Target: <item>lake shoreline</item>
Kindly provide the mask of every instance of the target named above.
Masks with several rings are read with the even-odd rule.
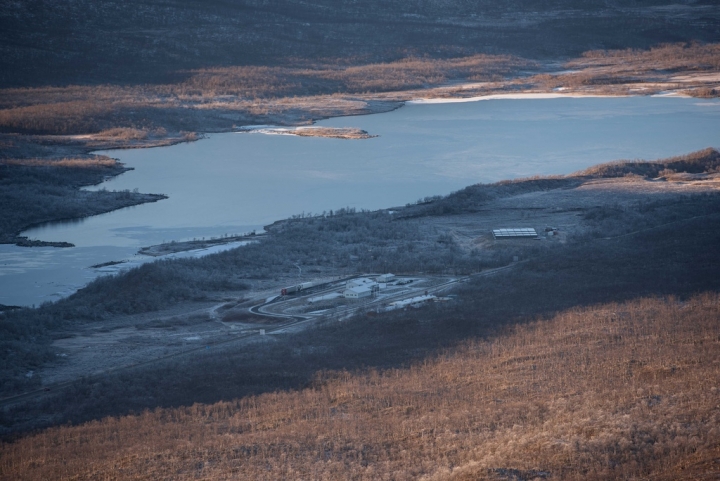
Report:
[[[90,189],[167,193],[170,200],[89,219],[79,224],[69,223],[28,231],[30,238],[67,240],[79,246],[75,249],[39,249],[37,254],[18,247],[6,247],[1,256],[8,265],[4,278],[9,288],[0,303],[28,305],[67,296],[88,282],[82,279],[111,274],[116,270],[87,268],[110,261],[126,260],[123,269],[156,259],[137,254],[142,247],[196,239],[221,238],[255,230],[260,233],[276,220],[333,214],[350,209],[380,211],[397,218],[396,206],[423,204],[436,198],[428,193],[445,195],[473,184],[543,176],[560,177],[596,164],[621,159],[648,159],[679,155],[709,146],[718,147],[714,133],[720,114],[718,101],[698,101],[686,98],[625,97],[621,98],[524,100],[438,105],[409,105],[390,114],[355,118],[354,125],[381,137],[363,142],[229,134],[210,135],[203,143],[189,143],[162,150],[133,150],[97,152],[118,159],[137,170]],[[346,117],[317,123],[325,128],[349,125]],[[611,138],[614,146],[596,147]]]
[[[718,95],[716,76],[701,72],[679,70],[662,76],[656,72],[629,79],[621,76],[621,66],[599,64],[595,58],[575,60],[577,70],[552,72],[548,64],[532,77],[523,77],[516,73],[500,81],[488,82],[473,82],[465,81],[423,88],[354,95],[325,95],[295,98],[283,97],[264,103],[275,112],[272,116],[249,113],[243,117],[242,125],[253,126],[269,119],[274,121],[268,133],[348,139],[367,139],[374,135],[349,127],[326,130],[313,126],[318,120],[390,112],[406,104],[466,102],[499,99],[581,97],[668,96],[685,96],[696,95],[703,98]],[[6,147],[2,153],[4,158],[57,158],[65,156],[86,156],[101,150],[163,147],[198,140],[207,134],[248,131],[237,125],[229,118],[224,128],[205,128],[199,123],[195,132],[182,132],[159,129],[150,133],[131,129],[115,129],[115,131],[81,135],[38,135],[0,134],[0,140]],[[49,245],[69,247],[64,241],[22,240],[21,234],[34,226],[35,222],[15,230],[12,243],[20,246]],[[105,213],[132,205],[162,200],[154,197],[149,199],[138,199],[98,213]],[[580,74],[594,76],[602,80],[595,85],[583,78],[579,83],[575,77]],[[66,216],[42,221],[43,223],[69,220]],[[215,107],[218,115],[225,115],[226,111],[220,105]],[[607,78],[615,75],[621,81],[608,83]],[[97,213],[69,219],[85,218]],[[115,172],[110,176],[116,176],[123,172]],[[140,194],[148,197],[155,194]]]
[[[50,352],[53,357],[39,363],[32,379],[16,373],[17,385],[4,391],[4,402],[24,412],[10,428],[20,432],[45,426],[46,420],[33,414],[45,396],[62,396],[77,379],[98,379],[98,370],[135,369],[140,358],[146,368],[168,356],[180,356],[200,340],[214,350],[236,334],[268,328],[268,320],[251,315],[247,309],[277,295],[283,286],[385,271],[403,275],[473,276],[478,287],[466,293],[491,292],[479,312],[495,312],[499,319],[516,319],[493,311],[492,306],[514,306],[518,291],[535,293],[518,309],[525,315],[541,314],[546,298],[565,305],[569,288],[572,302],[590,303],[658,293],[670,288],[678,296],[715,286],[713,242],[717,229],[697,230],[702,247],[682,232],[716,220],[720,180],[715,172],[720,156],[716,150],[709,149],[684,156],[652,162],[623,162],[603,164],[560,178],[551,176],[473,186],[433,201],[400,208],[393,217],[384,212],[339,212],[326,216],[297,217],[273,224],[262,241],[204,259],[148,263],[140,270],[109,277],[74,296],[42,307],[2,314],[14,322],[39,323],[50,316],[69,320],[61,325],[38,324],[47,336],[18,340],[37,352]],[[532,225],[539,235],[533,239],[496,239],[491,230],[499,226]],[[341,241],[346,232],[337,227],[374,225],[375,229],[356,229],[351,245]],[[303,247],[308,238],[327,255],[321,259]],[[484,269],[513,266],[487,278],[480,275]],[[31,401],[20,399],[27,410],[11,397],[27,392]],[[684,257],[690,248],[710,259]],[[86,346],[113,345],[112,353]],[[532,290],[547,285],[552,297]],[[628,291],[612,290],[619,278]],[[672,260],[661,264],[649,260],[672,256]],[[283,335],[276,342],[291,342],[294,337]],[[589,290],[580,288],[587,280],[594,282]],[[64,412],[51,423],[64,423]],[[417,316],[434,310],[421,309],[412,313]],[[655,282],[654,290],[646,290],[646,284]],[[530,220],[522,213],[534,209]],[[304,307],[317,313],[318,305]],[[412,243],[411,253],[404,247]],[[440,329],[449,328],[445,320]]]
[[[258,241],[266,237],[265,233],[252,233],[248,234],[205,239],[200,240],[182,241],[177,242],[173,241],[154,245],[141,248],[138,253],[146,256],[155,257],[161,257],[170,254],[200,249],[237,242],[250,241]]]

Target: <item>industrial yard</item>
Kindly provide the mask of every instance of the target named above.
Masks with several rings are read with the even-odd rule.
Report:
[[[315,318],[328,318],[340,320],[361,312],[383,312],[411,306],[419,307],[426,302],[437,302],[449,299],[440,295],[458,282],[459,278],[440,276],[417,277],[403,276],[399,277],[392,274],[359,276],[315,285],[310,284],[303,289],[287,295],[273,298],[265,304],[252,308],[252,311],[261,315],[310,319]]]
[[[514,267],[515,263],[466,276],[425,275],[415,276],[371,273],[331,279],[323,278],[289,286],[252,292],[252,297],[227,298],[221,303],[189,303],[151,314],[118,317],[98,328],[60,337],[53,344],[61,361],[39,373],[43,379],[43,388],[17,397],[2,399],[2,405],[7,406],[68,386],[78,379],[87,377],[101,379],[107,375],[125,372],[170,360],[204,353],[215,354],[223,350],[237,350],[255,343],[275,343],[285,336],[292,335],[312,326],[325,325],[329,322],[346,322],[360,315],[371,316],[402,309],[421,309],[426,306],[453,301],[452,288],[475,277],[491,276]]]
[[[317,286],[284,296],[276,295],[268,296],[269,290],[252,292],[258,296],[231,299],[218,303],[202,302],[182,305],[159,312],[130,316],[119,316],[101,327],[65,336],[60,335],[52,345],[58,350],[59,363],[42,371],[43,389],[35,394],[65,386],[77,379],[89,376],[102,376],[109,373],[132,369],[176,357],[199,352],[229,348],[236,349],[245,344],[268,340],[264,335],[281,335],[300,330],[317,321],[332,319],[340,321],[370,309],[378,311],[411,306],[417,307],[443,298],[437,296],[460,279],[441,277],[399,277],[390,282],[378,284],[381,288],[372,295],[358,299],[343,298],[346,285],[361,278],[355,276],[330,281],[320,280]],[[12,405],[13,399],[3,400],[3,405]],[[316,297],[326,297],[321,302]],[[378,276],[368,276],[364,279],[370,279]],[[23,395],[17,402],[28,397]]]

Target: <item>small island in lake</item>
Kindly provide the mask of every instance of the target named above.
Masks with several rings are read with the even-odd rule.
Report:
[[[273,127],[269,128],[243,128],[238,131],[243,132],[282,135],[293,135],[305,137],[318,137],[359,140],[360,139],[367,139],[377,137],[377,135],[370,135],[367,131],[356,128],[311,127],[296,127],[288,128]]]

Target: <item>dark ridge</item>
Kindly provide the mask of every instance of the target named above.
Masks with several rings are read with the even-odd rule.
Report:
[[[0,8],[0,87],[116,83],[172,83],[183,79],[182,70],[231,65],[286,65],[288,60],[340,59],[352,63],[396,60],[411,55],[444,58],[478,53],[509,54],[538,59],[555,59],[573,56],[590,49],[645,48],[662,42],[719,41],[720,35],[717,28],[720,12],[712,2],[695,2],[664,10],[665,0],[642,0],[617,4],[599,0],[538,2],[529,0],[465,2],[432,0],[428,1],[276,0],[270,1],[248,0],[197,2],[182,0],[167,2],[69,0],[62,2],[40,0],[33,2],[5,2]]]

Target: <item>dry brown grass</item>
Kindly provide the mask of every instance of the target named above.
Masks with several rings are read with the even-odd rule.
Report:
[[[687,301],[646,299],[564,312],[552,319],[518,326],[493,340],[471,342],[451,352],[405,369],[360,373],[328,373],[319,377],[314,387],[297,392],[275,393],[228,402],[146,412],[137,416],[107,419],[79,426],[54,428],[0,447],[0,473],[4,479],[302,479],[529,479],[549,473],[552,479],[716,479],[720,466],[720,295],[706,294]]]
[[[421,88],[438,85],[450,79],[487,79],[498,78],[530,65],[528,61],[506,56],[477,55],[458,59],[440,60],[410,58],[395,62],[352,66],[341,66],[325,64],[278,67],[251,66],[218,68],[189,71],[185,80],[176,84],[124,86],[111,85],[0,89],[0,129],[11,132],[65,134],[95,133],[120,129],[140,131],[155,128],[167,122],[162,113],[170,109],[180,109],[185,116],[193,114],[191,109],[211,109],[247,112],[251,115],[266,115],[270,112],[298,108],[293,105],[277,106],[275,99],[323,95],[371,93]]]
[[[720,89],[718,89],[707,87],[700,87],[702,88],[691,89],[683,91],[683,94],[698,98],[715,98],[720,97]]]
[[[590,66],[612,66],[627,71],[636,72],[640,70],[669,70],[716,71],[720,70],[720,44],[702,44],[694,43],[690,44],[678,43],[676,44],[663,44],[647,50],[630,49],[620,50],[597,50],[584,53],[581,58],[568,63],[567,68],[586,68]]]
[[[570,175],[570,177],[584,177],[607,178],[630,176],[641,176],[647,178],[655,178],[659,176],[666,176],[677,172],[690,174],[713,173],[720,171],[720,152],[711,147],[702,150],[679,156],[654,161],[632,160],[620,160],[596,165]]]
[[[130,128],[112,128],[100,132],[94,137],[98,138],[102,138],[124,140],[145,140],[148,136],[148,132],[145,130]]]
[[[109,168],[118,166],[118,161],[106,156],[98,155],[78,158],[39,158],[19,159],[15,158],[5,159],[0,159],[0,165],[7,165],[33,167],[55,167],[78,168]]]
[[[563,87],[573,89],[593,88],[593,93],[615,95],[622,95],[644,93],[648,94],[665,89],[678,87],[673,77],[680,74],[720,72],[720,44],[710,44],[704,45],[694,44],[666,44],[647,50],[634,49],[589,51],[585,53],[579,58],[566,63],[567,72],[560,74],[543,74],[532,77],[530,81],[546,88]]]
[[[174,94],[181,96],[205,95],[211,97],[226,95],[254,98],[326,94],[339,92],[346,93],[383,92],[437,85],[452,79],[488,80],[501,78],[517,69],[530,66],[531,62],[522,59],[506,56],[475,55],[470,57],[442,60],[438,59],[408,58],[395,62],[348,66],[324,64],[294,67],[231,67],[194,71],[188,79],[178,86],[170,87]]]
[[[355,128],[334,128],[313,127],[309,128],[301,128],[290,131],[292,134],[305,137],[319,137],[343,139],[367,139],[373,137],[366,131]]]
[[[452,59],[408,58],[394,62],[354,65],[343,63],[300,63],[288,66],[250,66],[213,68],[187,71],[185,80],[171,84],[121,86],[109,85],[1,89],[0,94],[0,131],[39,134],[84,134],[123,130],[119,136],[131,140],[144,140],[141,133],[163,128],[169,131],[230,129],[233,124],[276,123],[301,123],[310,119],[357,113],[357,98],[380,98],[399,101],[418,96],[460,96],[487,94],[508,91],[545,91],[559,87],[587,93],[617,95],[648,93],[670,88],[682,90],[692,86],[695,93],[710,92],[718,83],[708,80],[674,85],[673,75],[720,72],[720,44],[673,44],[645,50],[591,51],[565,65],[571,72],[520,77],[517,72],[540,68],[535,62],[510,56],[477,55]],[[454,89],[446,84],[452,80],[481,83],[470,89]],[[427,88],[445,86],[434,91]]]

